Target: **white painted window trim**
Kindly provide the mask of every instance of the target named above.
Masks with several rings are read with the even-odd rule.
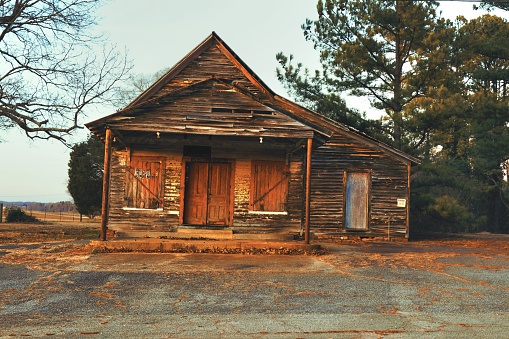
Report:
[[[281,212],[271,211],[248,211],[248,214],[252,214],[267,215],[288,215],[288,212],[285,211]]]

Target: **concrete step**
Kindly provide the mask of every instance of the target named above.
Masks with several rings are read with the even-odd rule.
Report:
[[[233,234],[233,239],[240,240],[254,240],[277,241],[290,241],[295,240],[296,236],[292,234],[272,233],[251,233],[253,234],[246,233],[234,234],[236,233]]]
[[[195,238],[216,239],[233,239],[233,231],[230,229],[212,229],[196,228],[178,227],[177,232],[173,232],[168,234],[169,237],[188,238]]]
[[[134,231],[127,230],[125,231],[116,231],[116,238],[162,238],[169,237],[170,234],[174,234],[175,233],[166,232],[144,231],[140,231],[132,230]]]
[[[156,252],[189,252],[210,251],[224,253],[229,253],[228,251],[242,250],[257,249],[276,249],[299,250],[310,251],[324,249],[318,244],[306,244],[301,241],[293,241],[289,242],[279,241],[236,240],[198,240],[176,239],[157,239],[153,238],[131,239],[125,239],[116,238],[105,241],[93,240],[89,243],[94,247],[100,250],[106,249],[124,251],[128,250],[133,251]]]
[[[196,229],[178,229],[177,232],[165,232],[143,231],[116,231],[116,238],[120,238],[124,239],[131,238],[137,238],[141,239],[145,238],[162,239],[204,239],[227,240],[243,240],[266,241],[292,241],[298,238],[296,234],[274,233],[252,233],[254,234],[244,233],[237,234],[230,230],[218,230]]]
[[[220,240],[227,239],[233,239],[233,234],[232,230],[221,230],[199,229],[182,229],[178,228],[177,232],[165,232],[149,231],[129,230],[117,231],[116,235],[118,239],[119,238],[160,238],[195,239],[216,239]]]

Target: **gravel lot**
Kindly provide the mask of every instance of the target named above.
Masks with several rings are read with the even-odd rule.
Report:
[[[122,336],[132,338],[506,338],[509,332],[509,237],[487,235],[480,237],[465,237],[444,241],[423,241],[406,243],[362,242],[322,243],[330,251],[323,255],[268,255],[165,253],[92,253],[87,241],[64,240],[32,243],[0,244],[0,337],[117,338]]]

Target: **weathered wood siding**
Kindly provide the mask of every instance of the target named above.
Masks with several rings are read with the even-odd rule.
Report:
[[[311,231],[316,234],[346,232],[344,225],[344,211],[345,175],[348,171],[357,172],[368,172],[370,180],[369,197],[369,228],[365,234],[387,234],[389,218],[391,226],[391,234],[405,235],[407,220],[407,208],[397,207],[397,199],[408,199],[407,165],[381,151],[346,136],[338,135],[313,151],[311,179]],[[280,231],[299,232],[303,223],[304,181],[305,162],[303,153],[289,154],[288,150],[261,146],[255,142],[246,142],[235,145],[226,140],[203,140],[199,138],[200,143],[212,147],[212,159],[225,159],[233,162],[233,230],[240,233]],[[112,171],[110,195],[110,226],[115,229],[170,231],[180,225],[182,209],[181,202],[183,173],[185,162],[182,152],[184,143],[193,142],[192,138],[185,140],[175,140],[171,148],[159,150],[129,150],[115,151],[112,160]],[[125,200],[126,170],[132,156],[156,156],[164,158],[165,169],[164,186],[164,208],[156,210],[142,209],[127,209]],[[258,160],[285,161],[289,172],[286,213],[253,213],[253,209],[250,205],[252,162]]]
[[[258,95],[259,89],[253,85],[246,76],[224,53],[216,44],[213,44],[178,74],[164,87],[153,97],[161,97],[172,93],[196,83],[212,77],[235,81],[249,90],[253,94]]]
[[[181,186],[182,168],[182,147],[176,146],[171,153],[166,153],[166,169],[164,197],[164,210],[168,212],[170,221],[168,221],[172,224],[178,223],[179,217],[181,200],[180,199]]]
[[[397,199],[408,199],[408,185],[407,164],[392,157],[381,151],[343,135],[336,135],[322,146],[314,151],[312,160],[311,207],[311,228],[314,233],[329,232],[344,232],[344,213],[345,173],[349,171],[354,172],[368,172],[371,180],[369,203],[369,229],[366,233],[378,233],[387,234],[389,218],[392,234],[397,233],[401,235],[406,232],[407,218],[407,208],[397,207]]]
[[[235,232],[250,232],[279,231],[286,230],[292,232],[300,232],[302,214],[302,185],[303,181],[302,164],[302,157],[299,155],[288,155],[285,149],[272,149],[265,147],[258,146],[253,148],[240,145],[236,147],[225,147],[218,150],[215,154],[218,158],[235,155],[235,165],[234,206],[233,227]],[[288,181],[288,193],[286,214],[278,214],[252,213],[252,206],[250,206],[251,189],[251,180],[252,160],[286,161],[290,173]]]
[[[209,141],[199,139],[201,144],[212,147],[212,161],[223,160],[231,163],[234,177],[233,194],[233,220],[232,227],[235,232],[244,233],[274,232],[284,230],[291,232],[300,232],[302,217],[303,182],[302,163],[302,156],[287,155],[287,151],[281,148],[271,149],[267,144],[260,146],[256,139],[251,142],[246,142],[240,147],[228,141]],[[176,139],[170,148],[155,150],[146,149],[142,150],[117,150],[113,152],[112,161],[112,172],[110,190],[109,228],[119,231],[141,230],[146,231],[172,231],[181,224],[181,218],[184,187],[182,180],[184,179],[185,161],[190,161],[189,157],[184,157],[182,153],[184,144],[194,141],[189,139]],[[250,205],[252,164],[256,160],[283,161],[287,164],[290,174],[288,180],[288,197],[286,214],[253,213]],[[141,209],[127,208],[126,201],[126,174],[132,157],[162,157],[165,168],[163,181],[164,193],[163,208],[155,209]]]
[[[131,111],[128,118],[122,117],[109,122],[110,128],[122,130],[132,130],[160,132],[162,138],[167,133],[181,133],[192,134],[246,136],[283,137],[304,138],[312,136],[312,130],[303,124],[267,106],[260,103],[241,93],[224,83],[217,80],[212,79],[187,88],[169,97],[145,104]]]
[[[87,124],[93,133],[104,139],[108,128],[114,136],[110,192],[109,227],[113,229],[172,231],[183,223],[186,161],[194,160],[202,163],[208,159],[231,166],[231,195],[226,200],[226,194],[222,194],[221,207],[230,202],[228,221],[217,225],[229,225],[237,232],[303,231],[306,168],[304,144],[311,139],[316,147],[312,152],[310,229],[314,233],[344,233],[352,230],[345,230],[345,189],[346,173],[363,173],[362,177],[368,176],[369,181],[361,194],[368,193],[368,229],[357,234],[387,234],[387,227],[390,222],[392,234],[404,235],[408,226],[408,207],[398,207],[396,199],[409,199],[409,166],[418,160],[341,124],[330,120],[276,95],[269,89],[218,36],[214,33],[125,109]],[[162,182],[162,205],[158,202],[159,209],[127,208],[126,174],[133,156],[159,157],[164,167]],[[288,174],[286,203],[277,196],[279,206],[286,205],[285,212],[278,206],[278,213],[253,210],[266,208],[252,205],[253,161],[268,161],[285,162]],[[144,206],[148,204],[131,204],[131,206]]]
[[[178,213],[179,203],[175,192],[180,182],[180,178],[175,182],[175,177],[179,169],[181,156],[173,154],[164,153],[145,150],[132,150],[117,150],[112,153],[112,167],[110,185],[109,228],[116,230],[140,230],[169,231],[171,226],[178,223]],[[127,207],[126,196],[126,191],[127,171],[130,165],[130,160],[132,156],[162,157],[165,165],[163,182],[164,186],[164,207],[159,209],[133,209]]]

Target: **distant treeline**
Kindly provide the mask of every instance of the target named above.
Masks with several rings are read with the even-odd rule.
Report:
[[[16,206],[22,209],[22,210],[33,211],[59,212],[76,212],[76,209],[74,203],[70,201],[64,201],[52,203],[28,202],[8,202],[0,201],[5,208]]]

